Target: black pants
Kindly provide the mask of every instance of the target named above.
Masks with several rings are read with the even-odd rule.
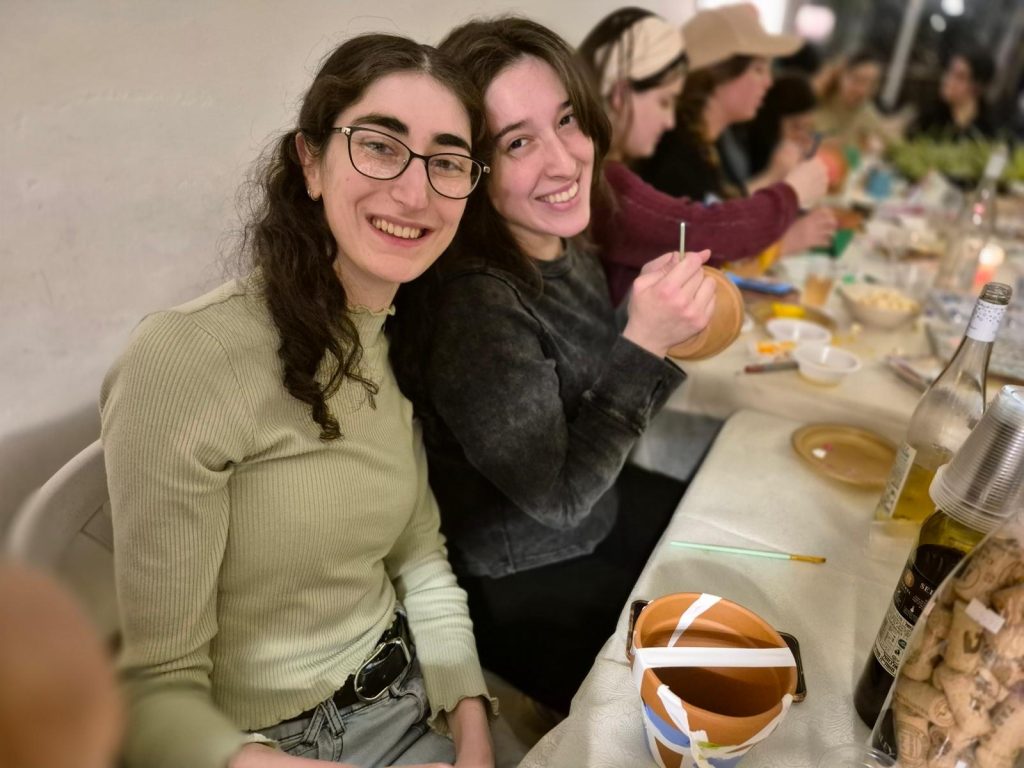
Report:
[[[615,627],[620,613],[638,577],[683,494],[686,484],[627,464],[618,478],[619,512],[615,527],[592,554],[496,579],[461,575],[459,581],[466,590],[481,662],[532,697],[559,712],[566,713],[575,692],[593,664],[594,658]]]

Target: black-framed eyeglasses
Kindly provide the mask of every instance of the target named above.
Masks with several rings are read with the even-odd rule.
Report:
[[[489,166],[466,155],[455,153],[439,153],[424,155],[415,152],[397,138],[378,130],[359,126],[332,127],[331,133],[341,133],[347,136],[349,156],[355,170],[367,177],[379,180],[392,180],[403,174],[415,157],[423,160],[430,186],[441,196],[452,199],[463,199],[469,196],[478,183],[483,174],[491,172]]]

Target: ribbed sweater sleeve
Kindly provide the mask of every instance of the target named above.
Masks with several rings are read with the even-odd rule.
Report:
[[[416,427],[416,470],[418,478],[417,502],[409,523],[385,560],[385,567],[408,614],[432,711],[430,725],[441,732],[447,732],[447,721],[441,714],[452,711],[462,698],[487,695],[487,690],[479,664],[464,591],[459,587],[447,559],[443,536],[439,532],[439,511],[428,481],[428,466],[418,423]],[[497,701],[491,700],[492,712],[497,715]]]
[[[486,273],[464,275],[452,281],[445,294],[427,374],[429,391],[436,410],[455,436],[470,463],[531,518],[550,529],[563,530],[578,526],[617,477],[628,452],[656,410],[683,379],[683,373],[671,363],[654,356],[619,336],[607,353],[602,372],[584,393],[576,412],[570,412],[560,394],[560,371],[547,346],[564,343],[546,332],[508,280]],[[580,315],[580,324],[599,323],[599,318]],[[567,345],[574,329],[564,329]]]
[[[710,264],[718,265],[755,256],[780,239],[799,214],[797,195],[787,183],[780,182],[760,190],[749,197],[708,205],[668,195],[649,185],[623,164],[611,162],[606,164],[605,175],[615,198],[611,210],[598,210],[592,218],[595,238],[600,246],[601,257],[608,275],[614,303],[618,303],[626,293],[643,265],[663,253],[679,249],[679,222],[687,222],[687,251],[711,250]]]
[[[105,380],[101,398],[103,437],[115,532],[115,567],[118,596],[122,611],[124,650],[121,665],[129,690],[130,718],[124,759],[130,768],[222,768],[247,737],[210,700],[210,644],[217,632],[217,579],[227,539],[230,506],[226,487],[233,463],[245,457],[253,439],[253,421],[224,349],[187,316],[171,312],[151,316],[140,326],[129,348]]]

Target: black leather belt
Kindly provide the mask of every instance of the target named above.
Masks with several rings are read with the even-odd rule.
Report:
[[[331,697],[336,707],[342,709],[358,703],[370,703],[384,698],[392,685],[402,680],[412,665],[415,649],[404,612],[396,612],[395,621],[381,636],[375,648],[361,665]],[[312,717],[317,708],[314,707],[284,722]]]

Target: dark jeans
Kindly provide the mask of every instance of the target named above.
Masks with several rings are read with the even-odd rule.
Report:
[[[499,578],[460,576],[459,582],[467,592],[481,663],[541,703],[566,714],[572,698],[593,663],[596,654],[615,629],[616,623],[633,587],[686,488],[682,482],[626,464],[617,482],[620,501],[617,522],[605,540],[589,555]]]

